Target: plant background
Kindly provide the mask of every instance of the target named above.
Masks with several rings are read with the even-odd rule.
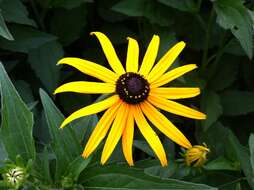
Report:
[[[1,110],[0,168],[7,168],[6,159],[14,165],[19,165],[17,155],[21,156],[23,165],[27,165],[29,160],[33,163],[26,181],[23,185],[22,189],[167,189],[210,189],[237,190],[254,188],[254,136],[252,136],[254,119],[254,73],[253,52],[254,0],[112,0],[108,1],[98,0],[0,0],[0,62],[0,70]],[[208,119],[201,122],[166,114],[194,144],[206,143],[211,150],[208,163],[202,168],[187,167],[180,160],[180,148],[161,135],[169,160],[169,166],[165,168],[160,167],[152,152],[140,134],[136,134],[134,144],[136,165],[130,169],[125,162],[119,145],[106,166],[100,166],[99,162],[101,149],[86,161],[79,156],[85,143],[97,121],[100,114],[82,118],[63,130],[58,130],[59,125],[65,116],[77,109],[96,101],[102,97],[69,93],[53,96],[54,89],[61,84],[71,81],[92,79],[69,67],[55,66],[60,58],[68,56],[84,58],[109,67],[97,41],[88,34],[92,31],[101,31],[111,39],[122,62],[126,60],[127,42],[126,37],[130,36],[138,40],[140,47],[141,59],[153,34],[159,35],[161,39],[158,59],[176,42],[182,40],[186,42],[187,46],[173,66],[195,63],[199,66],[198,70],[189,74],[170,84],[174,86],[199,86],[202,90],[201,96],[183,102],[188,105],[199,108],[208,115]],[[0,179],[1,189],[8,189],[4,179]]]

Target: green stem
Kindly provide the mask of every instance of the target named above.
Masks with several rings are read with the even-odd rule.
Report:
[[[202,63],[201,68],[203,70],[205,69],[208,63],[207,60],[209,45],[210,35],[212,27],[213,20],[214,14],[215,13],[214,8],[212,8],[209,18],[209,19],[206,32],[205,42],[204,47],[204,51],[202,59]]]

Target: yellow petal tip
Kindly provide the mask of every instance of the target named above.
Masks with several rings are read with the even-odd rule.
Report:
[[[201,112],[200,111],[200,115],[198,119],[203,120],[207,119],[207,115]]]
[[[66,59],[64,58],[63,58],[59,60],[56,65],[58,65],[65,64],[64,60]]]
[[[85,152],[83,152],[82,156],[84,159],[88,158],[89,155]]]
[[[184,41],[183,41],[181,41],[177,44],[184,46],[185,48],[186,44]]]
[[[57,88],[53,93],[53,95],[56,95],[58,93],[57,90]]]
[[[105,160],[101,160],[101,165],[103,165],[107,162]]]
[[[129,166],[134,166],[134,164],[133,160],[126,160]]]
[[[90,35],[94,35],[99,34],[102,32],[95,31],[94,32],[90,32]]]
[[[67,125],[63,122],[60,127],[60,129],[62,129]]]

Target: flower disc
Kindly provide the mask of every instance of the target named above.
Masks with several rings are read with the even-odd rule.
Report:
[[[130,72],[128,72],[120,76],[116,83],[116,92],[122,100],[126,102],[131,104],[135,104],[139,103],[143,101],[148,97],[149,93],[150,90],[148,81],[145,79],[140,75],[136,73]]]

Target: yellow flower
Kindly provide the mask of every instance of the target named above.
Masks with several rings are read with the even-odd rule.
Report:
[[[164,149],[160,140],[148,123],[147,119],[164,134],[173,141],[185,148],[190,148],[191,144],[181,132],[161,113],[156,108],[186,117],[196,119],[205,119],[206,115],[200,112],[175,102],[169,99],[179,99],[197,96],[200,92],[200,88],[184,88],[160,87],[171,81],[196,68],[196,64],[190,64],[168,71],[169,68],[185,46],[185,42],[180,42],[173,46],[158,62],[154,67],[159,45],[159,37],[154,35],[149,45],[139,69],[139,47],[136,39],[128,38],[128,45],[126,65],[126,71],[123,67],[109,39],[103,33],[97,32],[90,33],[97,37],[101,45],[109,64],[113,71],[93,62],[77,58],[63,58],[57,64],[66,64],[74,67],[84,73],[99,79],[104,82],[88,82],[84,81],[72,82],[63,85],[56,89],[54,93],[70,92],[95,94],[108,93],[112,93],[111,97],[83,108],[75,112],[65,119],[60,128],[62,128],[75,119],[100,112],[106,110],[97,124],[86,145],[82,156],[86,158],[94,151],[109,131],[107,139],[104,146],[101,158],[101,163],[104,164],[109,158],[118,142],[122,137],[122,147],[124,155],[129,165],[133,165],[132,149],[134,130],[134,123],[136,123],[138,128],[161,162],[162,166],[167,166],[167,159]]]
[[[203,164],[207,161],[207,157],[206,156],[209,151],[210,153],[210,150],[205,143],[202,147],[202,145],[196,145],[188,149],[187,150],[185,154],[185,161],[188,166],[190,166],[192,163],[194,167],[199,167],[203,166]]]

